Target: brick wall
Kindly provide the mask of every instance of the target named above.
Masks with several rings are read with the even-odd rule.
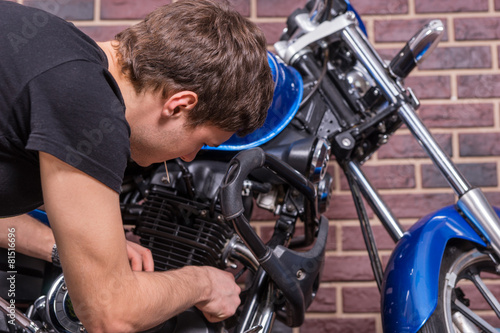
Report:
[[[498,158],[500,151],[499,109],[500,91],[499,51],[500,47],[500,0],[350,0],[363,17],[370,40],[385,58],[390,59],[404,43],[421,25],[434,18],[440,18],[446,26],[445,36],[439,47],[420,69],[415,71],[407,80],[407,85],[413,88],[422,103],[420,115],[474,186],[481,186],[494,204],[500,204]],[[330,222],[330,239],[323,283],[317,298],[311,307],[305,325],[300,329],[276,329],[283,332],[382,332],[379,311],[379,294],[373,279],[347,184],[338,167],[332,164],[331,171],[335,176],[334,200],[327,212]],[[454,202],[455,196],[405,128],[400,130],[363,168],[402,223],[408,227],[426,213]],[[18,0],[18,2],[44,9],[71,21],[98,41],[110,39],[124,27],[136,22],[154,8],[170,1],[160,0]],[[231,0],[232,4],[241,12],[259,24],[265,32],[270,45],[275,42],[283,29],[286,16],[297,7],[302,6],[306,0]],[[377,240],[383,259],[387,259],[394,245],[371,213]],[[268,220],[256,224],[256,228],[264,234],[273,223]]]

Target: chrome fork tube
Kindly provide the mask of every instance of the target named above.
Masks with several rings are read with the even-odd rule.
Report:
[[[394,83],[392,79],[387,75],[387,71],[382,61],[371,45],[366,39],[363,34],[356,25],[352,25],[345,27],[342,31],[342,38],[349,46],[351,50],[355,53],[357,58],[365,67],[371,75],[372,77],[378,84],[388,101],[393,104],[397,103],[398,97],[401,93],[399,88]]]
[[[388,70],[371,45],[357,27],[350,25],[342,30],[342,38],[369,72],[377,83],[388,102],[399,106],[398,113],[401,118],[438,168],[458,196],[458,206],[473,224],[486,241],[490,243],[493,250],[496,254],[497,259],[500,259],[500,220],[480,189],[472,187],[448,156],[439,145],[417,115],[412,105],[406,103],[407,99],[402,90],[389,75]]]
[[[403,103],[398,111],[400,116],[435,164],[459,197],[458,206],[461,210],[474,225],[482,236],[488,241],[499,259],[500,259],[500,220],[485,196],[481,189],[472,187],[435,140],[422,122],[418,117],[412,107]]]
[[[405,103],[403,103],[399,109],[399,114],[403,121],[426,151],[440,171],[445,177],[450,185],[454,190],[456,194],[460,197],[472,189],[471,185],[469,183],[442,149],[422,122],[418,117],[412,107]]]

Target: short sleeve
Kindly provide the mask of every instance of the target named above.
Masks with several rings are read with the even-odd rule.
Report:
[[[70,61],[49,70],[38,76],[29,83],[28,90],[31,115],[31,128],[27,143],[26,149],[46,152],[91,176],[116,191],[120,192],[123,176],[130,154],[130,130],[125,118],[125,107],[118,86],[108,71],[101,65],[86,61]]]

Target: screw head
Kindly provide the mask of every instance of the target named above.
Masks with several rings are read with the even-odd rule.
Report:
[[[348,138],[343,138],[341,142],[344,147],[349,147],[351,144],[351,140]]]
[[[304,279],[306,275],[304,271],[301,269],[296,272],[296,276],[298,280],[302,280]]]

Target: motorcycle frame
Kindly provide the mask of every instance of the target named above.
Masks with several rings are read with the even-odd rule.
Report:
[[[353,196],[376,282],[382,295],[383,322],[384,332],[417,332],[431,315],[437,304],[439,271],[445,247],[450,240],[455,239],[467,240],[491,252],[491,257],[498,266],[500,255],[500,218],[479,188],[473,188],[440,146],[415,112],[419,105],[418,101],[411,91],[405,91],[394,77],[390,77],[390,71],[367,40],[357,23],[355,14],[349,11],[332,20],[323,22],[314,31],[303,35],[290,45],[283,42],[276,43],[274,47],[287,64],[293,64],[310,45],[319,45],[338,40],[343,40],[370,74],[388,102],[397,109],[397,114],[445,178],[459,199],[456,206],[444,208],[436,213],[423,218],[406,233],[383,200],[363,173],[358,161],[347,158],[343,160],[337,159],[347,177]],[[363,196],[393,240],[398,243],[392,254],[384,275],[369,222],[359,194]],[[423,272],[433,272],[436,274],[424,274],[417,279],[412,275],[414,271]],[[401,293],[414,296],[402,299]],[[434,236],[424,240],[422,236],[430,234]]]

